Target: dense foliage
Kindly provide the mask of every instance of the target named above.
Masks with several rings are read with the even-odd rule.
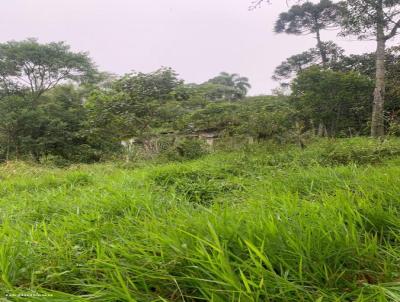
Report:
[[[374,85],[370,131],[371,137],[383,137],[387,129],[387,119],[385,107],[387,102],[386,89],[387,81],[386,74],[387,54],[391,52],[386,49],[386,43],[396,36],[400,27],[400,1],[366,0],[352,0],[340,1],[333,3],[327,0],[321,0],[317,3],[306,1],[300,1],[301,5],[294,5],[286,12],[280,14],[275,26],[275,31],[291,34],[315,34],[318,49],[322,60],[321,64],[322,68],[329,68],[327,53],[321,38],[321,31],[332,26],[340,27],[340,36],[356,36],[359,40],[373,38],[376,42],[376,51],[373,56],[374,62]],[[315,63],[314,51],[310,50],[297,55],[292,56],[278,66],[275,72],[274,78],[280,80],[300,71],[302,67]],[[256,6],[269,0],[258,0],[253,2]]]
[[[311,68],[303,72],[292,83],[293,99],[299,115],[312,126],[311,123],[314,122],[316,126],[322,125],[324,132],[330,136],[351,136],[364,134],[368,134],[369,130],[367,127],[371,111],[373,83],[369,78],[354,72],[344,72],[327,70],[323,70],[317,68]]]
[[[134,72],[121,76],[110,75],[99,71],[86,53],[73,53],[65,43],[40,44],[34,38],[19,42],[13,41],[0,44],[0,115],[0,160],[22,159],[40,162],[53,162],[63,165],[74,162],[95,162],[112,158],[123,158],[128,161],[140,157],[184,158],[193,156],[182,156],[179,145],[197,146],[196,155],[204,154],[214,149],[214,140],[226,145],[239,145],[245,142],[252,143],[257,140],[271,140],[282,143],[295,142],[304,147],[312,136],[340,137],[362,135],[368,135],[372,122],[371,118],[376,90],[376,55],[372,53],[357,55],[346,55],[343,50],[332,41],[324,42],[319,38],[323,30],[341,25],[343,30],[351,30],[350,24],[342,25],[346,6],[323,0],[316,4],[305,3],[294,6],[280,15],[274,31],[292,34],[313,34],[318,38],[316,47],[290,57],[276,68],[274,78],[284,84],[285,91],[276,95],[248,97],[247,93],[250,88],[249,79],[234,73],[223,72],[200,84],[185,83],[173,69],[164,67],[150,73]],[[399,47],[386,48],[385,74],[384,130],[390,135],[400,135],[400,92],[398,88],[400,65]]]

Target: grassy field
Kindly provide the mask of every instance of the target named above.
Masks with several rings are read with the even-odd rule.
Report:
[[[260,301],[400,301],[400,140],[393,139],[381,143],[372,140],[356,138],[336,141],[325,140],[313,143],[304,150],[293,147],[280,148],[270,145],[258,145],[234,152],[213,154],[198,160],[183,163],[147,164],[135,168],[118,164],[104,164],[56,169],[11,162],[0,167],[0,301]],[[17,295],[33,295],[28,298]]]

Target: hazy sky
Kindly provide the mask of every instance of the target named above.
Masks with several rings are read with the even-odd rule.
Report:
[[[101,70],[122,74],[132,70],[148,72],[163,66],[173,67],[187,82],[203,82],[222,71],[233,72],[249,77],[252,87],[251,94],[269,93],[277,84],[270,78],[274,69],[285,58],[314,46],[315,40],[310,36],[295,37],[283,34],[277,35],[272,32],[274,22],[278,14],[287,9],[286,1],[274,0],[272,4],[253,11],[248,10],[250,0],[85,0],[4,0],[2,4],[2,12],[0,20],[0,41],[19,40],[35,36],[40,42],[65,41],[75,50],[88,51]],[[356,53],[373,50],[374,42],[355,42],[342,39],[337,42],[349,52]],[[334,32],[323,33],[323,39],[335,38]]]

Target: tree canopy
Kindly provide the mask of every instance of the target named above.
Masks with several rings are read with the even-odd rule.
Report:
[[[39,98],[43,93],[68,80],[78,82],[88,81],[95,72],[95,67],[86,53],[76,53],[71,51],[69,46],[63,42],[43,44],[38,43],[34,38],[22,41],[11,41],[6,43],[0,44],[0,83],[3,93],[10,93],[21,90],[25,90],[30,92],[30,96],[35,100]]]
[[[384,111],[385,97],[385,68],[386,42],[395,36],[400,26],[400,1],[395,0],[391,1],[377,0],[348,0],[344,2],[344,8],[341,21],[342,31],[342,35],[355,35],[360,39],[374,38],[377,43],[376,57],[375,84],[373,108],[371,123],[371,135],[375,137],[381,137],[384,135],[385,121]]]
[[[275,24],[274,31],[277,33],[282,33],[298,35],[305,34],[315,34],[317,42],[317,48],[319,51],[323,66],[327,63],[328,59],[326,50],[321,39],[321,30],[338,27],[341,16],[341,6],[328,0],[320,0],[320,2],[315,4],[308,1],[300,5],[294,5],[286,12],[280,14]]]

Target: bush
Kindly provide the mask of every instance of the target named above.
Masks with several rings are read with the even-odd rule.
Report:
[[[204,142],[198,139],[183,139],[176,144],[172,146],[164,151],[164,155],[170,160],[186,160],[196,159],[209,153]]]
[[[392,136],[400,136],[400,121],[394,121],[389,124],[388,134]]]

